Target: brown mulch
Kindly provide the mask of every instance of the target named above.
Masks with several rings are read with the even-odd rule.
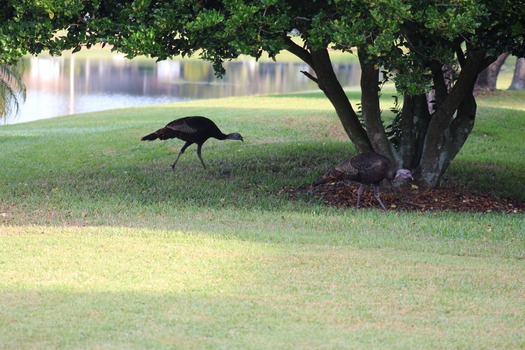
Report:
[[[466,212],[490,212],[525,213],[525,202],[514,201],[509,199],[499,199],[470,192],[464,189],[452,188],[423,189],[414,185],[401,188],[381,188],[380,197],[388,210],[403,211],[443,211]],[[344,207],[355,207],[359,184],[348,182],[331,182],[316,187],[308,186],[303,186],[296,188],[286,188],[281,191],[287,194],[292,198],[303,196],[310,196],[321,200],[329,206]],[[361,198],[360,208],[375,209],[382,209],[373,195],[372,186],[367,186]]]

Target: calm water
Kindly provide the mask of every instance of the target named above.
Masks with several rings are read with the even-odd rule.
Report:
[[[77,58],[73,57],[30,58],[24,78],[27,89],[27,99],[15,117],[8,116],[4,123],[11,124],[72,114],[135,106],[201,99],[248,95],[258,95],[316,90],[318,86],[299,72],[310,68],[305,64],[244,61],[234,61],[226,63],[227,74],[221,79],[215,77],[210,63],[196,60],[180,60],[155,62],[147,60],[128,60],[120,56],[115,56],[104,58]],[[358,65],[334,65],[342,86],[355,86],[359,84],[360,69]]]

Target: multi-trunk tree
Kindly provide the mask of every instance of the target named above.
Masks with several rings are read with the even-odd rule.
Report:
[[[221,63],[244,54],[258,58],[265,52],[272,58],[284,49],[291,52],[309,65],[312,71],[302,73],[316,82],[333,105],[344,129],[359,152],[373,150],[386,155],[399,165],[413,170],[421,184],[436,187],[441,177],[463,145],[473,128],[476,115],[476,104],[473,91],[478,74],[505,51],[520,57],[525,56],[525,9],[518,0],[447,0],[438,2],[427,0],[222,0],[171,0],[163,1],[141,0],[130,1],[120,0],[71,1],[43,0],[36,2],[25,0],[6,0],[0,18],[0,58],[8,59],[27,52],[38,53],[46,49],[56,54],[65,49],[77,50],[98,43],[106,43],[131,57],[142,53],[162,60],[179,55],[196,55],[213,62],[217,75],[225,74]],[[330,52],[335,48],[358,56],[362,71],[361,83],[362,99],[359,109],[350,103],[332,68]],[[386,80],[394,81],[401,105],[393,122],[385,123],[379,103],[382,87]]]

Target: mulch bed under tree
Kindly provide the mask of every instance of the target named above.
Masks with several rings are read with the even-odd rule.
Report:
[[[423,189],[416,186],[397,188],[387,188],[381,187],[380,194],[382,200],[388,210],[403,211],[443,211],[466,212],[490,212],[525,213],[525,202],[514,201],[509,199],[500,199],[474,193],[464,189],[452,188]],[[310,186],[303,186],[296,188],[286,188],[281,191],[288,194],[292,198],[303,196],[310,196],[324,201],[327,205],[341,207],[355,207],[359,185],[351,182],[331,182],[314,187]],[[381,209],[373,194],[371,186],[367,186],[361,198],[360,208],[375,209]]]

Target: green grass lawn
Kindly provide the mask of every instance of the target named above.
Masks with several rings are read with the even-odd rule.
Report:
[[[281,188],[309,183],[326,169],[354,153],[328,101],[318,93],[221,99],[109,111],[0,127],[0,349],[101,348],[277,349],[410,348],[525,348],[525,221],[522,214],[407,213],[331,208],[312,198],[291,199],[280,193]],[[445,182],[500,196],[525,200],[525,118],[524,93],[506,92],[480,98],[477,126],[445,177]],[[203,170],[192,145],[181,158],[174,173],[170,168],[182,141],[140,142],[140,137],[184,115],[205,115],[214,119],[224,132],[241,132],[246,142],[209,140],[202,149],[209,170]],[[360,96],[350,91],[350,98],[358,100]]]

